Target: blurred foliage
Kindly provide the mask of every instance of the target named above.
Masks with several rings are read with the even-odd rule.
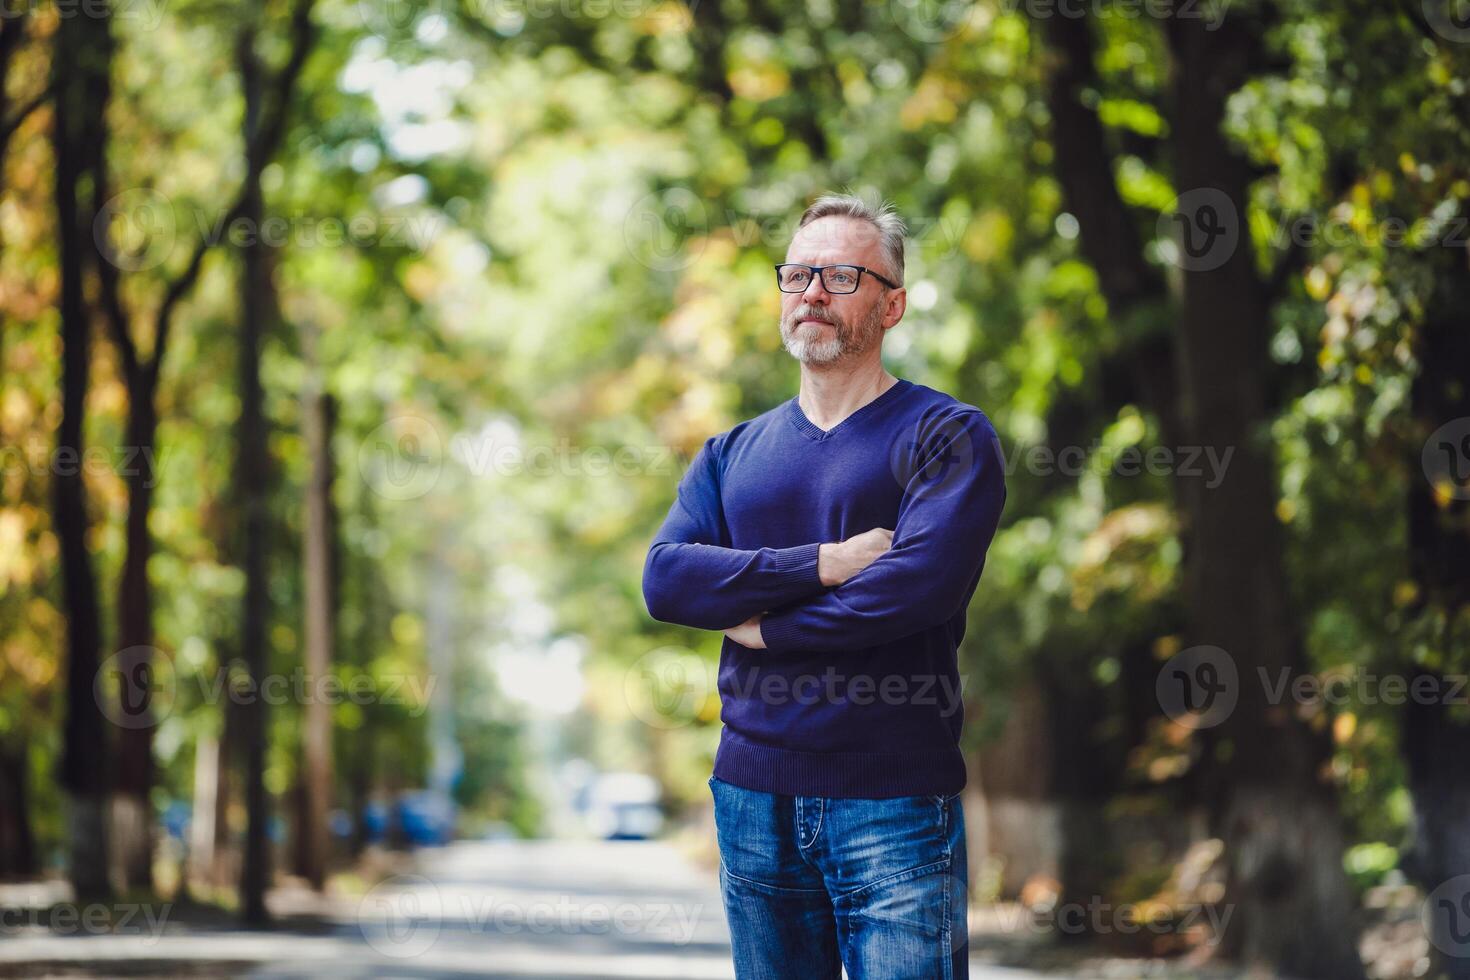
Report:
[[[276,474],[271,574],[273,667],[285,674],[301,659],[301,500],[309,462],[299,433],[304,329],[316,330],[327,387],[341,404],[335,443],[342,603],[338,654],[342,676],[427,677],[428,555],[452,568],[452,706],[466,765],[457,798],[474,812],[533,831],[547,765],[577,753],[606,768],[652,768],[677,802],[700,800],[719,729],[710,675],[720,638],[651,622],[639,592],[643,556],[685,464],[706,437],[792,396],[798,370],[780,348],[772,274],[803,206],[817,193],[851,184],[890,195],[910,223],[907,316],[885,345],[889,370],[983,407],[1006,447],[1010,496],[961,648],[972,750],[999,734],[1013,692],[1046,671],[1067,673],[1103,705],[1096,739],[1128,755],[1134,790],[1164,793],[1195,764],[1187,735],[1157,724],[1139,741],[1119,723],[1132,650],[1162,660],[1178,648],[1181,549],[1172,478],[1108,465],[1161,444],[1158,420],[1138,404],[1103,412],[1100,366],[1140,325],[1109,313],[1055,179],[1041,61],[1023,10],[997,0],[962,6],[822,0],[789,9],[760,0],[642,1],[593,14],[590,0],[549,17],[515,4],[330,0],[266,193],[286,235],[276,255],[285,326],[266,346],[265,372]],[[1279,516],[1290,530],[1289,564],[1316,669],[1381,672],[1420,662],[1466,671],[1470,652],[1413,606],[1404,560],[1406,455],[1412,332],[1429,287],[1421,251],[1373,234],[1391,217],[1417,229],[1464,218],[1467,52],[1388,7],[1298,0],[1280,5],[1269,40],[1276,65],[1230,98],[1229,132],[1260,168],[1248,221],[1264,264],[1287,263],[1288,293],[1272,315],[1282,398],[1269,434],[1280,462]],[[58,751],[60,615],[46,463],[59,410],[48,111],[25,120],[5,161],[0,284],[4,317],[0,431],[6,451],[0,518],[0,741],[30,752],[36,831],[54,849],[62,829],[48,774]],[[230,663],[242,580],[227,554],[234,389],[235,260],[217,248],[184,310],[164,371],[154,531],[157,641],[180,678],[178,701],[158,732],[162,798],[189,796],[195,739],[220,730],[220,707],[199,693]],[[155,22],[119,17],[111,163],[120,204],[149,261],[125,277],[128,297],[145,309],[219,215],[241,172],[232,3],[178,0]],[[1122,15],[1099,17],[1097,112],[1122,152],[1116,184],[1149,230],[1176,197],[1161,152],[1169,67],[1157,23]],[[1327,706],[1354,841],[1349,870],[1369,879],[1391,868],[1409,816],[1392,720],[1381,703]],[[125,498],[118,474],[127,402],[113,351],[99,332],[87,439],[106,459],[87,474],[104,599],[117,579]],[[347,779],[368,745],[375,789],[420,785],[430,766],[422,705],[374,703],[335,710],[338,778]],[[1090,465],[1066,475],[1036,465],[1059,403],[1081,405]],[[267,786],[285,792],[299,760],[299,713],[274,711]],[[38,85],[57,12],[44,8],[10,87]],[[407,438],[423,468],[405,489],[388,468]],[[1289,231],[1299,218],[1341,231],[1293,251]],[[541,716],[565,719],[559,740],[530,736]],[[136,225],[145,203],[162,226]],[[1164,242],[1150,254],[1170,274]]]

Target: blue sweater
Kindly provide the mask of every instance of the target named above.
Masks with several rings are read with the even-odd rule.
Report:
[[[965,631],[967,610],[1005,501],[1003,462],[994,428],[982,411],[935,390],[902,379],[826,432],[807,419],[795,398],[707,440],[680,481],[675,500],[644,562],[643,591],[650,615],[662,621],[708,630],[726,630],[761,612],[764,650],[749,649],[726,637],[717,674],[723,726],[713,774],[735,785],[780,794],[875,798],[959,792],[967,778],[958,743],[964,715],[955,651]],[[838,587],[823,587],[817,573],[818,545],[842,540],[876,527],[893,529],[892,548]]]

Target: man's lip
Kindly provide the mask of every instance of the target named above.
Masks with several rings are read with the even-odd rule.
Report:
[[[812,318],[804,318],[797,322],[800,324],[810,322],[819,323],[828,323],[829,321]]]

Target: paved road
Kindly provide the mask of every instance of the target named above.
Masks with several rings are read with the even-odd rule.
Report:
[[[257,978],[555,978],[559,980],[659,980],[726,980],[733,977],[727,933],[715,878],[688,863],[670,846],[652,842],[506,841],[463,843],[424,853],[414,873],[384,880],[355,907],[342,909],[333,928],[319,934],[164,930],[130,935],[61,936],[12,932],[0,946],[0,975],[15,975],[15,963],[51,963],[51,975],[116,974],[140,975],[245,976]],[[1030,980],[1041,975],[974,965],[973,980]]]

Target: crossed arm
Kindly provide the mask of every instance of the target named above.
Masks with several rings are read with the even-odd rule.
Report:
[[[664,622],[732,633],[766,610],[798,601],[846,581],[888,547],[893,533],[880,528],[841,542],[817,542],[786,548],[737,549],[724,546],[729,537],[720,509],[712,439],[708,441],[680,484],[676,498],[645,559],[642,590],[651,616]]]
[[[915,439],[916,455],[892,536],[880,550],[868,539],[867,560],[858,564],[855,545],[881,528],[841,543],[746,551],[718,547],[727,538],[720,511],[710,443],[680,485],[680,494],[644,565],[644,591],[653,617],[700,628],[721,630],[742,646],[782,651],[833,651],[874,646],[926,629],[952,618],[973,591],[1006,499],[1003,468],[994,430],[983,414],[969,410],[934,423],[926,438]],[[840,555],[848,551],[847,575],[825,582],[818,572],[821,555]]]

